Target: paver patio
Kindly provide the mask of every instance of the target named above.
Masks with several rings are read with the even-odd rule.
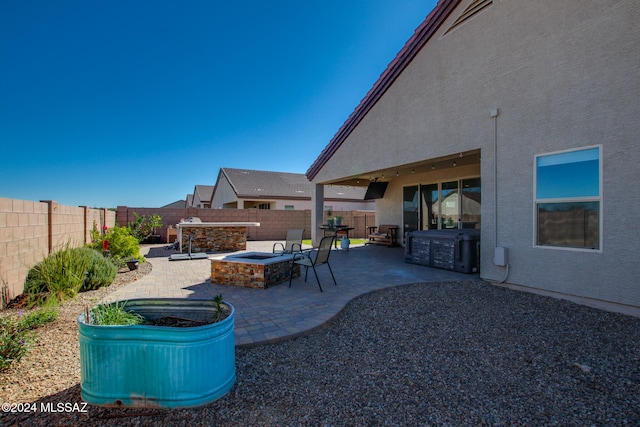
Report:
[[[381,289],[415,283],[480,280],[478,274],[466,274],[405,263],[403,248],[390,248],[375,246],[355,246],[348,250],[334,250],[329,258],[338,286],[333,285],[328,269],[324,266],[318,267],[318,273],[324,292],[320,292],[312,272],[305,284],[303,271],[300,277],[294,279],[290,289],[287,282],[265,289],[254,289],[220,285],[211,282],[211,263],[209,259],[200,259],[184,261],[169,261],[168,256],[176,251],[166,251],[162,245],[142,246],[141,251],[153,265],[152,272],[139,280],[131,283],[110,294],[105,301],[127,300],[137,298],[211,298],[220,294],[235,307],[235,346],[245,346],[273,342],[301,335],[321,326],[339,313],[349,301],[361,295]],[[248,241],[246,252],[271,252],[274,241]],[[230,254],[219,254],[211,256],[224,256]]]

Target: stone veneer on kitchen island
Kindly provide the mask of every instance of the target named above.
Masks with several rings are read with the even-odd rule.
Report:
[[[190,243],[192,253],[227,251],[246,250],[247,228],[260,226],[260,222],[182,222],[177,225],[178,231],[178,239],[180,243],[180,250],[183,254],[189,250]]]

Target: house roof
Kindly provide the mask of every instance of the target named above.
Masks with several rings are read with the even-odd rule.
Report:
[[[215,186],[207,185],[195,185],[194,192],[194,196],[197,194],[200,201],[210,201],[214,190]]]
[[[435,7],[388,66],[370,90],[307,171],[306,175],[309,180],[313,179],[367,114],[382,97],[387,90],[403,72],[451,13],[462,0],[439,0]]]
[[[186,201],[184,200],[179,200],[163,206],[160,208],[185,208],[186,206]]]
[[[191,207],[193,204],[193,194],[187,194],[186,205],[186,207]]]
[[[228,168],[221,168],[218,180],[223,175],[239,198],[275,198],[298,199],[310,199],[312,187],[311,183],[304,174]],[[325,186],[324,199],[363,200],[366,189],[361,187],[341,186]]]

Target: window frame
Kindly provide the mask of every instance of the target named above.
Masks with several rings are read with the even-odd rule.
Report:
[[[601,253],[603,249],[603,148],[602,144],[599,144],[538,154],[534,155],[533,168],[533,246],[536,248],[556,250],[561,250],[596,253]],[[544,157],[574,152],[591,150],[592,149],[598,149],[598,196],[563,197],[539,198],[537,196],[538,172],[538,159]],[[538,217],[539,205],[551,203],[559,204],[564,203],[576,203],[579,202],[598,202],[598,248],[576,247],[552,245],[544,245],[538,244],[538,232],[539,222]]]

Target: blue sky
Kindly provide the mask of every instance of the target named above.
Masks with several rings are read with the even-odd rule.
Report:
[[[437,0],[214,1],[135,0],[131,1],[3,0],[0,4],[0,141],[3,153],[0,171],[0,197],[28,200],[52,199],[66,205],[157,207],[185,198],[197,184],[214,185],[220,167],[304,173],[435,5]]]

